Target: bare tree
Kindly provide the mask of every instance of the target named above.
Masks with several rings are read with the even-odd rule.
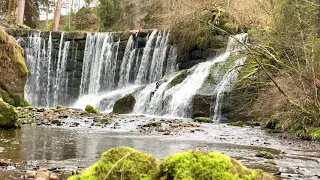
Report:
[[[54,31],[58,31],[60,19],[61,12],[62,6],[62,0],[58,0],[55,12],[54,21],[53,31],[56,32]]]
[[[18,9],[17,23],[19,24],[23,24],[24,18],[25,3],[25,0],[19,0]]]

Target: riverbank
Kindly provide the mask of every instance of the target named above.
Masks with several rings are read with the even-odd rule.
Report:
[[[106,114],[100,115],[88,114],[81,110],[69,109],[62,111],[52,110],[42,109],[32,108],[28,110],[18,110],[30,112],[29,116],[33,123],[26,121],[20,130],[0,132],[0,156],[10,160],[14,168],[1,168],[1,175],[8,179],[13,179],[33,172],[39,167],[61,172],[65,170],[69,172],[77,172],[90,166],[98,160],[103,152],[111,148],[122,146],[129,146],[142,151],[153,154],[160,159],[172,154],[189,150],[219,151],[239,160],[247,166],[254,169],[258,168],[273,174],[278,174],[278,178],[315,179],[319,176],[320,161],[320,142],[305,141],[276,136],[265,132],[258,127],[247,126],[242,128],[219,123],[196,123],[189,119],[179,119],[130,115],[124,116]],[[274,159],[267,159],[255,156],[261,152],[269,152],[274,155]],[[59,123],[53,123],[49,119],[50,115],[60,116]],[[102,124],[103,117],[109,117],[108,123]]]

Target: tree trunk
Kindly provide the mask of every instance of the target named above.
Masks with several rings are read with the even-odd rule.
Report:
[[[58,31],[60,19],[62,4],[62,0],[58,0],[55,12],[54,21],[53,32],[54,32]]]
[[[46,12],[46,22],[45,20],[46,29],[48,27],[49,19],[49,3],[48,1]]]
[[[25,3],[25,0],[19,0],[18,9],[17,23],[19,24],[23,24],[24,18]]]

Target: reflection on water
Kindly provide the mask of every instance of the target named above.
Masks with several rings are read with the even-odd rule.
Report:
[[[182,139],[175,136],[153,136],[130,132],[112,132],[101,129],[87,128],[62,128],[31,126],[23,126],[21,130],[13,131],[0,131],[0,159],[9,159],[13,162],[21,165],[16,171],[6,172],[0,172],[0,179],[16,179],[25,173],[25,170],[38,165],[45,168],[62,167],[72,168],[79,167],[88,167],[98,160],[105,151],[111,148],[122,146],[128,146],[154,155],[159,158],[163,158],[169,155],[187,150],[202,149],[212,151],[220,151],[239,159],[251,168],[261,168],[272,174],[279,171],[301,175],[301,173],[295,171],[295,164],[299,164],[304,163],[306,168],[303,173],[313,176],[318,172],[319,162],[315,161],[319,153],[313,151],[313,156],[307,156],[311,159],[307,161],[303,155],[299,155],[298,158],[292,156],[295,152],[291,154],[279,154],[279,150],[265,148],[256,146],[245,146],[233,144],[221,143],[214,143],[209,140],[201,141],[194,138],[186,138]],[[263,159],[255,157],[255,154],[261,151],[269,151],[277,155],[276,164],[270,163]]]

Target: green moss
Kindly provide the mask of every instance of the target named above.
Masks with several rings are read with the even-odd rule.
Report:
[[[86,112],[93,114],[100,114],[100,112],[91,105],[87,105],[85,109]]]
[[[45,112],[45,109],[43,108],[39,108],[38,107],[37,112]]]
[[[111,149],[105,152],[100,160],[88,169],[84,174],[71,177],[69,180],[91,180],[114,179],[142,180],[153,180],[155,176],[158,171],[159,164],[159,160],[151,155],[144,153],[138,151],[128,147],[122,147],[118,148]]]
[[[245,124],[245,123],[241,121],[238,121],[234,122],[228,123],[228,125],[233,126],[243,127]]]
[[[6,46],[0,45],[0,60],[3,61],[4,59],[4,57],[9,58],[13,61],[13,63],[19,67],[20,72],[18,73],[27,78],[28,76],[28,71],[23,55],[24,55],[24,51],[18,44],[16,40],[12,37],[6,34],[6,33],[1,27],[0,29],[0,41],[2,41],[2,44],[6,44],[4,45]],[[13,56],[9,57],[5,54],[9,54]]]
[[[274,115],[272,116],[267,120],[266,125],[265,127],[269,129],[276,129],[278,126],[279,128],[280,120],[277,115]]]
[[[261,126],[261,122],[257,121],[249,121],[245,123],[247,124],[245,125],[252,126]]]
[[[316,141],[320,141],[320,127],[311,127],[313,128],[309,128],[308,132],[308,136],[312,139],[310,140]]]
[[[60,105],[58,105],[55,110],[56,112],[65,111],[66,109],[64,106]]]
[[[211,118],[205,117],[197,117],[193,120],[196,122],[207,123],[213,123],[213,120]]]
[[[117,101],[116,102],[113,108],[113,113],[122,114],[127,114],[132,112],[134,108],[136,101],[133,95],[131,94],[127,94],[127,95]]]
[[[143,125],[143,127],[161,127],[161,122],[157,122],[154,120],[152,120],[147,123],[148,124]]]
[[[29,106],[25,107],[25,109],[29,110],[33,110],[36,109],[36,108],[32,106]]]
[[[283,132],[279,129],[266,129],[266,132],[269,133],[281,133]]]
[[[5,129],[7,129],[16,128],[20,126],[17,121],[19,116],[18,117],[18,113],[14,108],[14,107],[8,104],[1,99],[0,100],[0,128]]]
[[[49,121],[53,124],[57,125],[58,126],[62,126],[62,124],[60,120],[56,119]]]
[[[219,153],[210,152],[210,153],[199,151],[191,151],[187,152],[181,153],[165,158],[160,167],[159,179],[164,180],[178,179],[193,180],[219,179],[225,180],[248,179],[258,179],[263,176],[268,178],[263,179],[274,179],[270,176],[265,174],[261,171],[252,171],[248,169],[236,160],[232,159],[226,155]]]
[[[274,159],[274,155],[272,153],[268,152],[260,152],[256,154],[256,157],[261,157],[267,159]]]
[[[168,87],[169,89],[183,82],[188,76],[189,74],[190,76],[190,72],[187,71],[189,70],[184,70],[180,72],[179,75],[178,75],[169,83]]]

